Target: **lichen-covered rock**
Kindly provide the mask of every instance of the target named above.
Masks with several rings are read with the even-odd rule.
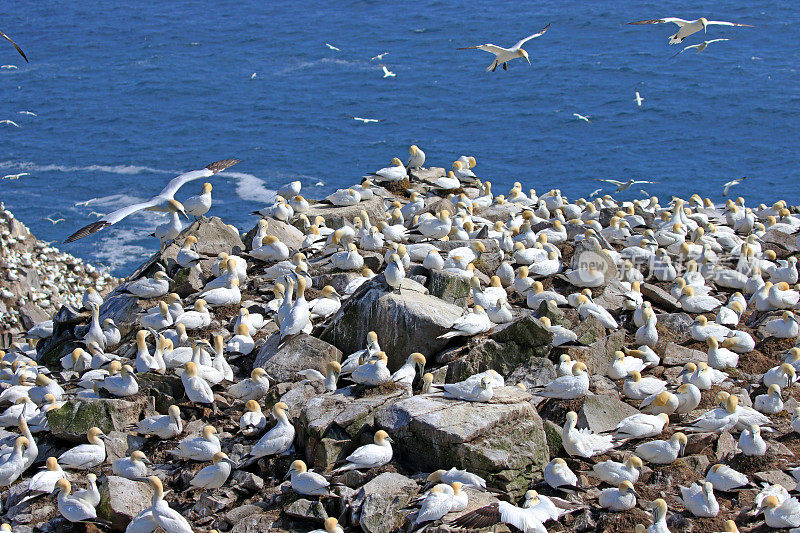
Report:
[[[399,530],[404,522],[407,512],[402,511],[411,501],[419,489],[415,481],[396,473],[386,472],[379,475],[361,487],[354,496],[351,503],[353,521],[358,523],[363,531],[370,533],[387,533]]]
[[[446,346],[450,339],[437,339],[438,336],[448,331],[452,325],[462,315],[462,308],[423,293],[425,289],[407,278],[399,291],[391,291],[381,274],[360,288],[351,298],[347,300],[321,336],[322,339],[336,346],[346,355],[364,348],[369,331],[376,331],[381,347],[389,358],[389,368],[396,368],[403,364],[410,353],[417,352],[425,354],[435,353]],[[414,287],[414,291],[402,287]]]
[[[120,531],[124,530],[132,518],[152,504],[153,490],[147,482],[135,481],[115,475],[105,476],[99,488],[101,500],[97,508],[97,513],[99,517],[110,522],[115,530]]]
[[[412,465],[415,470],[433,470],[454,467],[466,469],[487,479],[488,484],[517,497],[528,488],[529,483],[538,479],[549,458],[548,446],[541,419],[530,402],[530,395],[515,387],[495,388],[495,395],[489,403],[473,403],[441,398],[437,395],[421,395],[400,401],[377,413],[375,419],[378,426],[386,430],[395,441],[395,457],[405,464]]]
[[[430,272],[426,286],[430,294],[446,302],[463,307],[471,293],[471,288],[469,280],[457,274],[440,270],[435,270]]]
[[[85,442],[87,431],[94,426],[99,427],[105,434],[113,431],[126,432],[126,428],[135,423],[142,418],[154,414],[151,397],[139,396],[131,400],[125,399],[69,400],[60,409],[52,409],[46,413],[52,436],[74,442]]]
[[[262,346],[255,358],[253,366],[265,369],[268,374],[280,382],[298,380],[297,372],[306,369],[315,369],[325,374],[326,370],[326,364],[330,361],[341,361],[342,353],[338,348],[318,338],[303,333],[291,338],[280,346],[280,335],[276,333],[269,337]]]

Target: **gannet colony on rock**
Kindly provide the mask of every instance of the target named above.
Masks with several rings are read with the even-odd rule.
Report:
[[[412,145],[406,165],[400,158],[320,202],[302,196],[300,182],[287,183],[274,203],[254,213],[253,229],[244,234],[213,216],[212,185],[206,182],[190,199],[179,203],[174,194],[187,181],[214,175],[237,160],[225,160],[178,177],[151,201],[120,210],[69,238],[87,237],[138,209],[167,210],[159,251],[109,293],[117,281],[32,238],[7,210],[2,212],[2,326],[15,337],[0,361],[2,519],[12,531],[105,529],[117,531],[415,531],[486,530],[500,524],[523,531],[724,531],[800,528],[800,504],[794,493],[800,473],[800,406],[796,381],[800,366],[797,253],[800,216],[784,202],[749,207],[741,198],[718,204],[695,195],[665,199],[568,198],[556,189],[541,193],[518,184],[502,195],[469,156],[456,156],[445,168],[426,166],[426,153]],[[38,272],[38,286],[19,290],[30,272]],[[34,302],[41,312],[34,322],[27,308]],[[183,213],[198,219],[184,226]]]

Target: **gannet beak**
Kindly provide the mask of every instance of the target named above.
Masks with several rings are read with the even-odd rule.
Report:
[[[525,60],[528,62],[529,66],[533,66],[532,65],[528,57],[525,57]]]
[[[182,209],[179,211],[182,216],[183,214],[183,216],[187,221],[190,220],[187,214],[186,214],[185,210]]]
[[[633,488],[630,492],[636,496],[637,498],[641,498],[641,495],[634,489]]]

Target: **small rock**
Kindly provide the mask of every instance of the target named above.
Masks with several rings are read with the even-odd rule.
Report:
[[[724,431],[718,436],[715,454],[717,461],[721,461],[725,458],[729,458],[733,456],[737,449],[737,442],[728,431]]]
[[[580,428],[587,428],[595,433],[599,433],[615,429],[621,420],[631,415],[639,413],[637,409],[622,401],[609,396],[595,395],[587,395],[578,414],[577,426]]]
[[[323,505],[318,501],[312,501],[301,498],[291,503],[285,510],[286,515],[293,517],[321,522],[322,522],[329,517]]]
[[[781,485],[788,491],[792,491],[796,489],[797,485],[797,481],[790,475],[780,470],[770,470],[772,471],[761,472],[757,472],[754,474],[756,478],[763,482],[773,485]]]
[[[258,492],[264,489],[264,480],[255,474],[241,470],[235,470],[231,477],[231,486],[251,492]]]

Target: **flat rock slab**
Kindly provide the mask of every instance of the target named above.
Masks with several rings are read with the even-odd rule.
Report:
[[[651,302],[654,306],[665,310],[666,311],[679,311],[679,306],[677,300],[667,291],[651,283],[643,283],[640,287],[644,299]]]
[[[550,459],[542,422],[529,400],[531,395],[514,387],[495,388],[495,395],[490,403],[475,403],[442,398],[436,394],[420,395],[397,402],[376,414],[375,423],[387,431],[397,443],[396,454],[402,462],[414,465],[414,469],[464,468],[488,479],[492,485],[513,493],[524,492],[531,478],[543,469]]]
[[[312,205],[308,212],[305,213],[309,220],[313,220],[317,216],[321,216],[325,221],[327,227],[337,229],[343,226],[347,220],[351,224],[356,216],[360,216],[362,211],[366,212],[372,225],[385,219],[385,210],[383,206],[383,199],[375,195],[372,199],[360,202],[352,206],[337,206],[321,203]]]
[[[280,382],[299,380],[296,372],[307,369],[315,369],[326,375],[326,366],[329,361],[341,361],[342,353],[338,348],[318,338],[302,333],[290,339],[281,346],[280,335],[276,333],[267,339],[260,349],[254,360],[253,366],[263,368],[271,376]]]
[[[418,491],[418,487],[416,482],[397,473],[386,472],[379,475],[361,487],[356,493],[351,501],[353,521],[358,523],[364,532],[373,533],[387,533],[399,530],[405,520],[406,512],[400,511],[409,504]]]
[[[577,426],[580,428],[587,428],[596,433],[612,430],[616,427],[621,420],[639,412],[636,408],[620,400],[610,396],[602,395],[586,395],[583,405],[578,414]]]
[[[113,431],[126,432],[127,427],[138,422],[141,418],[153,415],[152,400],[148,397],[140,396],[131,401],[124,399],[68,400],[61,408],[48,411],[47,416],[50,432],[53,436],[74,442],[85,442],[87,431],[95,425],[107,434]]]
[[[682,346],[673,342],[668,342],[665,347],[664,356],[661,363],[665,366],[682,366],[690,362],[707,362],[707,353],[697,350]]]

